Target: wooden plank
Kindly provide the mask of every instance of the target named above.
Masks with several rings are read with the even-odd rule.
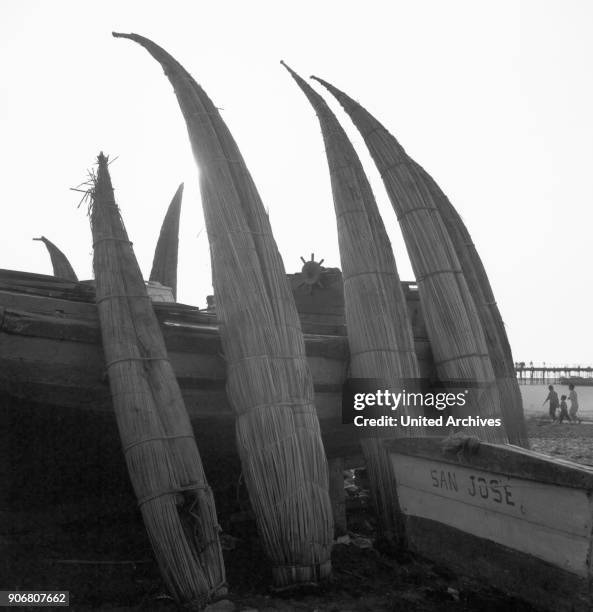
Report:
[[[4,315],[0,324],[0,330],[7,334],[62,340],[68,340],[98,345],[101,341],[99,326],[93,320],[70,317],[67,318],[3,308]]]
[[[400,438],[386,443],[389,450],[395,453],[430,459],[455,465],[466,465],[492,472],[559,486],[580,488],[589,491],[593,491],[593,468],[572,462],[548,456],[511,445],[501,445],[482,443],[470,454],[462,449],[458,452],[444,452],[441,438]]]
[[[591,566],[593,546],[593,506],[592,469],[508,445],[479,444],[477,448],[461,445],[459,452],[444,452],[441,439],[418,438],[386,442],[398,483],[398,496],[406,521],[408,541],[412,549],[462,574],[471,576],[516,595],[546,610],[580,612],[593,610],[593,574]]]
[[[23,398],[39,403],[78,408],[82,411],[87,410],[112,411],[111,401],[107,380],[104,376],[104,367],[90,367],[83,361],[77,363],[75,359],[66,364],[51,360],[36,361],[31,358],[24,362],[2,356],[0,350],[0,389],[18,398]],[[200,356],[193,356],[198,366],[185,368],[189,364],[184,360],[183,368],[178,366],[173,353],[172,362],[191,419],[199,419],[205,416],[228,412],[232,412],[227,400],[225,388],[224,368],[221,364],[218,372],[206,372],[204,361],[200,362]],[[337,382],[333,384],[319,384],[315,386],[315,403],[318,416],[321,420],[335,419],[341,423],[341,385]],[[184,370],[187,376],[180,375]]]
[[[586,490],[551,485],[503,475],[489,471],[422,458],[392,453],[392,463],[398,483],[398,494],[402,510],[405,514],[440,522],[468,533],[526,553],[581,576],[589,576],[588,559],[593,519],[593,503]]]
[[[58,383],[68,379],[69,384],[83,388],[100,383],[105,379],[105,363],[101,345],[80,343],[63,340],[59,341],[36,337],[29,337],[25,340],[20,336],[0,333],[0,361],[4,369],[16,380],[46,382],[51,384],[52,380]],[[221,387],[226,379],[226,365],[223,357],[220,353],[176,352],[167,344],[169,350],[169,357],[177,377],[183,380],[185,386],[190,386],[193,380],[201,389],[210,381]],[[316,392],[340,395],[345,374],[346,363],[315,357],[309,357]],[[336,400],[341,403],[341,397]]]
[[[51,295],[46,292],[40,293],[36,290],[11,291],[0,283],[0,306],[17,311],[33,314],[90,320],[98,324],[95,302],[79,301],[57,295]],[[152,302],[157,318],[161,324],[166,323],[184,326],[204,326],[216,329],[217,323],[214,313],[200,311],[198,308],[178,303],[158,302]],[[344,338],[346,333],[344,326],[326,323],[320,318],[303,321],[303,330],[304,334],[320,335],[328,338],[340,337]]]
[[[63,299],[35,294],[25,294],[18,292],[9,291],[0,287],[0,304],[8,309],[21,310],[37,314],[72,316],[78,318],[88,318],[96,320],[96,307],[94,303],[79,302],[68,299]]]
[[[406,522],[408,537],[411,548],[417,553],[429,558],[461,575],[469,576],[482,582],[528,601],[540,610],[548,610],[552,612],[591,612],[593,590],[589,580],[563,570],[554,565],[488,540],[476,537],[463,531],[435,521],[409,515]]]
[[[18,363],[30,361],[38,363],[45,358],[53,362],[78,364],[85,362],[85,367],[103,368],[103,360],[99,329],[87,320],[54,317],[4,309],[0,325],[0,333],[4,333],[0,354],[0,358],[12,359]],[[201,377],[225,378],[225,366],[220,339],[216,328],[200,328],[163,325],[163,333],[170,357],[178,376],[190,376],[193,369]],[[306,338],[306,348],[315,383],[341,385],[345,375],[347,364],[344,356],[347,352],[345,339],[333,338],[321,339],[315,336]],[[94,362],[88,355],[95,355]]]
[[[555,564],[569,571],[583,575],[588,574],[587,557],[590,540],[593,511],[586,491],[536,483],[472,468],[468,468],[407,456],[394,456],[393,461],[402,508],[405,513],[442,522],[470,533],[522,551]]]
[[[55,311],[50,314],[4,307],[0,307],[2,311],[2,317],[0,321],[0,331],[13,335],[62,340],[85,343],[101,343],[100,332],[96,317],[66,315]],[[205,354],[222,354],[222,347],[217,326],[210,324],[180,324],[167,319],[161,322],[161,328],[169,351]],[[327,336],[315,334],[305,334],[306,351],[308,356],[345,361],[348,356],[347,338],[338,336]]]

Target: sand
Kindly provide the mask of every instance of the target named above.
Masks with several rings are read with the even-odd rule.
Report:
[[[587,465],[593,466],[593,421],[584,421],[579,424],[565,423],[559,424],[550,422],[549,418],[537,417],[532,417],[527,420],[531,449],[551,456],[558,457]]]

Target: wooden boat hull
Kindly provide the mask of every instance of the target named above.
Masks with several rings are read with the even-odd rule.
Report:
[[[406,521],[409,542],[412,549],[463,574],[471,576],[516,595],[544,609],[590,611],[593,607],[593,575],[591,564],[593,545],[593,469],[508,445],[480,444],[474,454],[465,449],[444,453],[440,440],[434,438],[387,442],[398,484],[398,499]]]
[[[63,408],[112,414],[111,397],[106,373],[99,326],[92,287],[83,283],[64,283],[52,277],[0,270],[0,391],[5,406],[11,397]],[[171,303],[153,303],[160,322],[170,358],[181,388],[189,415],[196,430],[208,432],[203,442],[199,440],[201,452],[234,453],[234,417],[225,392],[225,361],[214,315],[186,305]],[[298,291],[298,275],[291,276],[305,334],[306,351],[314,382],[316,407],[329,457],[359,454],[356,428],[343,426],[341,422],[342,387],[347,374],[349,355],[343,320],[343,299],[340,274],[332,271],[331,282],[324,278],[327,288],[316,295]],[[432,365],[430,347],[424,333],[416,294],[407,290],[416,323],[416,348],[425,374],[429,375]]]
[[[92,284],[66,281],[49,276],[0,270],[0,480],[8,484],[0,489],[0,534],[43,532],[51,525],[68,524],[100,525],[103,517],[124,517],[136,508],[125,466],[110,395]],[[225,363],[214,314],[181,304],[156,302],[154,306],[192,423],[209,482],[216,494],[218,512],[223,525],[248,507],[245,490],[241,493],[241,469],[236,450],[234,417],[225,394]],[[315,386],[315,399],[327,457],[348,459],[346,466],[361,465],[358,427],[341,425],[342,386],[347,374],[349,356],[345,332],[342,284],[340,271],[331,270],[324,272],[323,287],[310,292],[298,274],[290,276],[305,336],[306,351]],[[432,358],[421,315],[417,292],[406,286],[410,314],[415,324],[416,347],[425,375],[431,374]]]

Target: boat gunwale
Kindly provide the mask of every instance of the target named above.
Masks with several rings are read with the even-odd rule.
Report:
[[[435,437],[408,438],[386,441],[385,446],[390,453],[409,456],[467,468],[481,470],[520,479],[567,488],[584,489],[589,496],[593,496],[593,467],[558,458],[510,444],[495,444],[481,441],[473,453],[462,449],[458,452],[455,450],[444,452],[443,443],[447,438]]]

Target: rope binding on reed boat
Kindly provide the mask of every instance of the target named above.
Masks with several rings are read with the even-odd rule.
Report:
[[[93,242],[93,250],[96,246],[96,245],[102,242],[108,241],[112,241],[125,243],[131,246],[133,246],[133,242],[130,241],[126,239],[115,237],[102,237],[104,238],[100,238]]]
[[[449,273],[454,274],[458,274],[463,275],[462,269],[437,269],[439,270],[434,270],[424,275],[418,277],[417,280],[418,283],[436,275]]]
[[[186,438],[188,439],[192,439],[195,437],[190,434],[178,434],[180,435],[162,436],[158,436],[141,439],[131,443],[123,448],[124,455],[131,449],[139,445],[150,442],[155,441],[169,440]]]
[[[401,213],[402,214],[396,215],[397,220],[400,221],[409,214],[423,210],[427,210],[427,211],[435,213],[439,211],[438,210],[435,206],[420,206],[413,208]]]
[[[177,495],[198,490],[203,490],[211,493],[212,491],[210,487],[206,484],[201,485],[197,484],[182,486],[164,490],[151,494],[140,499],[137,502],[138,508],[145,504],[156,499],[169,495]],[[220,525],[216,527],[220,530]]]
[[[436,359],[433,364],[438,367],[446,363],[456,361],[462,359],[474,357],[481,358],[489,358],[489,353],[481,353],[475,352],[473,353],[469,353],[455,356],[437,361]],[[495,384],[494,382],[489,384]]]

